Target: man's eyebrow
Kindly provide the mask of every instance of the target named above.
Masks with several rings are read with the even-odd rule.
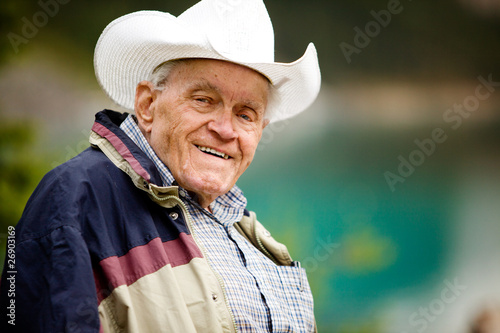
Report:
[[[257,112],[259,110],[264,110],[265,108],[265,104],[257,101],[250,100],[246,100],[242,102],[248,107],[252,109]]]
[[[191,92],[200,91],[211,91],[220,92],[220,89],[212,84],[207,80],[205,79],[201,79],[203,80],[196,81],[191,84],[189,88]]]

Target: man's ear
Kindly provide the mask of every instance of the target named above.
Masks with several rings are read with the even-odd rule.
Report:
[[[156,92],[152,83],[148,81],[141,81],[136,88],[135,105],[134,103],[135,113],[140,127],[144,134],[151,132],[152,125],[154,117],[154,102],[156,98]]]

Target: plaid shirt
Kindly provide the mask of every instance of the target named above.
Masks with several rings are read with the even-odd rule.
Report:
[[[193,232],[205,250],[208,262],[223,280],[228,304],[233,314],[236,326],[240,332],[313,332],[314,326],[312,295],[303,268],[291,266],[277,266],[244,238],[234,227],[234,223],[240,221],[244,213],[247,201],[240,189],[235,185],[229,192],[217,198],[210,206],[212,213],[202,207],[190,197],[187,191],[179,187],[179,195],[188,208],[193,220]],[[120,127],[146,154],[159,170],[164,186],[177,185],[169,169],[162,163],[140,131],[133,115],[129,115]]]

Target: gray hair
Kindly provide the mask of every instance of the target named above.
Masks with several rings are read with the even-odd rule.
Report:
[[[155,89],[160,91],[164,89],[167,82],[170,74],[173,69],[180,64],[194,59],[177,59],[164,62],[157,66],[153,71],[150,76],[149,81],[154,85]],[[269,79],[267,79],[269,83],[268,86],[268,99],[267,106],[265,111],[265,115],[268,114],[268,111],[272,106],[279,105],[279,96],[276,88]]]
[[[150,76],[149,81],[154,84],[155,89],[159,90],[163,90],[168,79],[169,75],[174,68],[188,59],[178,59],[164,62],[159,65],[155,68]]]

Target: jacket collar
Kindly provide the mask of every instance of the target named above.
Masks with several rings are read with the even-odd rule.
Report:
[[[118,156],[115,155],[113,159],[109,158],[114,162],[127,163],[131,168],[133,172],[141,177],[146,181],[155,185],[161,186],[162,182],[159,173],[154,164],[147,156],[119,127],[122,122],[128,117],[129,113],[121,113],[110,110],[104,110],[96,114],[94,124],[92,128],[92,133],[94,137],[99,137],[106,140],[107,150],[111,150],[118,154]],[[102,148],[103,144],[98,147]]]
[[[164,200],[172,196],[178,197],[178,187],[174,186],[162,187],[161,178],[156,168],[153,163],[145,154],[119,127],[120,124],[128,115],[109,110],[105,110],[96,114],[96,119],[92,128],[89,140],[93,148],[98,148],[109,158],[112,163],[128,175],[136,187],[148,193],[151,199],[162,206],[169,208],[176,204],[169,200]]]

